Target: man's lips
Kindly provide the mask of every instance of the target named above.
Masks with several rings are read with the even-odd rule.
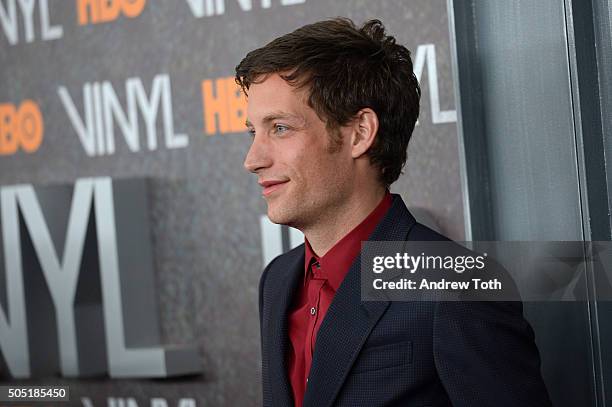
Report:
[[[262,192],[263,195],[266,196],[270,194],[281,187],[289,181],[287,180],[269,180],[265,181],[262,181],[258,183],[264,188]]]

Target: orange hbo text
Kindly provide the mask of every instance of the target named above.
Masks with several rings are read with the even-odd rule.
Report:
[[[129,18],[134,18],[140,15],[146,4],[146,0],[76,0],[77,7],[78,23],[82,25],[104,23],[116,20],[121,14]]]
[[[0,104],[0,155],[11,155],[16,153],[20,148],[29,153],[35,152],[39,147],[43,139],[44,127],[43,117],[37,104],[31,100],[25,100],[18,106],[8,103]]]

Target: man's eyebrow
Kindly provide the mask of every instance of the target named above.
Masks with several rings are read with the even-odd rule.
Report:
[[[284,112],[275,112],[265,116],[262,120],[263,124],[267,124],[275,120],[280,120],[278,119],[286,120],[288,119],[297,120],[304,123],[304,119],[300,116]],[[244,124],[248,127],[254,127],[248,118]]]

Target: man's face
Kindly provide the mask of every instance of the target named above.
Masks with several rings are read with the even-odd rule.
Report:
[[[334,213],[342,208],[343,203],[351,193],[354,171],[348,138],[336,149],[324,123],[307,103],[308,93],[307,89],[297,89],[291,86],[277,74],[271,74],[261,83],[251,85],[249,90],[247,114],[247,125],[254,137],[244,163],[246,169],[257,174],[259,183],[263,189],[262,193],[268,204],[268,216],[275,223],[284,224],[303,229],[319,222],[333,222]],[[341,128],[340,133],[346,133],[346,129]]]

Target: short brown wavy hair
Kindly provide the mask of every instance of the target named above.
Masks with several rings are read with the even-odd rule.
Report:
[[[386,34],[384,25],[378,20],[371,20],[358,27],[348,18],[337,18],[310,24],[275,39],[266,45],[250,52],[236,67],[236,82],[247,95],[250,84],[262,82],[269,74],[284,72],[281,77],[294,87],[309,87],[309,105],[326,123],[328,130],[336,130],[350,121],[360,109],[368,107],[376,111],[379,121],[378,133],[373,145],[368,151],[369,161],[379,169],[381,182],[389,186],[399,177],[406,160],[408,144],[418,118],[421,91],[414,70],[410,52],[407,48],[397,43],[394,37]]]

